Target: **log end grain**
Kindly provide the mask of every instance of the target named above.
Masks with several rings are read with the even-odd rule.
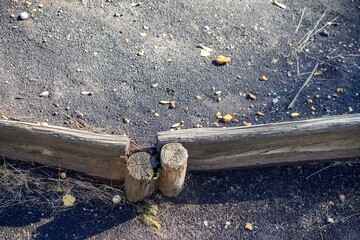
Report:
[[[155,189],[155,186],[153,180],[154,171],[153,170],[150,162],[151,154],[144,152],[139,152],[130,156],[128,160],[126,165],[125,188],[126,196],[127,200],[131,202],[135,202],[143,200],[149,195],[153,193]]]
[[[163,146],[161,150],[161,162],[162,170],[159,179],[159,190],[166,196],[170,197],[174,197],[178,196],[182,189],[184,184],[187,166],[188,153],[186,149],[179,143],[170,143]]]

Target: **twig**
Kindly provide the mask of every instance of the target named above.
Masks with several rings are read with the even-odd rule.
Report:
[[[348,73],[350,73],[350,70],[348,70],[340,66],[328,63],[328,62],[320,60],[320,59],[313,57],[306,53],[307,52],[302,51],[303,54],[308,57],[321,63],[321,64],[325,64],[333,67],[341,69]]]
[[[340,219],[336,221],[335,221],[332,223],[327,224],[319,228],[321,229],[333,224],[337,223],[341,221],[343,221],[350,218],[355,216],[359,216],[360,214],[360,213],[357,213],[350,215],[346,217]]]
[[[300,41],[299,45],[295,50],[295,52],[299,52],[304,48],[306,44],[309,40],[310,38],[313,34],[315,30],[321,21],[324,17],[326,13],[326,10],[317,22],[312,30],[309,31]]]
[[[294,108],[293,107],[300,93],[306,85],[308,85],[310,81],[315,73],[319,65],[319,63],[318,61],[314,68],[312,72],[307,79],[303,85],[295,96],[291,103],[289,104],[288,109]]]
[[[307,180],[311,177],[329,168],[335,166],[339,164],[336,162],[332,164],[319,170],[312,174],[306,177],[306,181]]]
[[[302,12],[301,17],[298,24],[296,29],[294,33],[296,34],[298,31],[302,21],[306,8],[304,8]]]

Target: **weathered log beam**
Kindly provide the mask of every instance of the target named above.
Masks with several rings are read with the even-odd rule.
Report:
[[[36,124],[4,120],[0,120],[0,156],[8,158],[40,163],[52,166],[58,166],[68,169],[82,172],[94,177],[121,182],[125,179],[125,172],[126,156],[128,152],[129,138],[121,136],[98,134],[65,128],[52,126],[44,126]]]
[[[188,151],[189,156],[188,165],[188,170],[218,170],[260,165],[269,165],[287,163],[355,158],[360,156],[360,114],[347,115],[328,117],[298,121],[259,125],[248,127],[218,128],[184,129],[186,130],[161,132],[157,134],[157,142],[159,150],[165,144],[173,142],[180,142]]]

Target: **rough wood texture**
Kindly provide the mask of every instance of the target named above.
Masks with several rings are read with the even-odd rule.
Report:
[[[186,149],[179,143],[170,143],[163,146],[161,150],[161,162],[162,170],[159,179],[159,189],[165,196],[172,197],[176,197],[181,191],[183,187],[184,182],[186,173],[187,165],[188,154]]]
[[[143,152],[139,152],[130,156],[127,162],[126,166],[126,170],[125,184],[124,182],[126,196],[127,200],[131,202],[135,202],[143,200],[149,195],[153,193],[155,189],[153,178],[154,173],[150,162],[151,154]]]
[[[360,114],[349,115],[346,115],[290,122],[262,125],[257,125],[249,127],[190,129],[158,133],[157,137],[159,149],[166,143],[175,142],[182,143],[189,153],[188,169],[193,170],[213,170],[230,169],[248,166],[311,161],[343,159],[350,158],[355,158],[360,156]]]
[[[125,169],[127,150],[129,142],[128,137],[98,134],[52,126],[44,126],[35,124],[4,120],[0,120],[0,156],[12,159],[35,162],[52,166],[58,166],[72,170],[83,172],[89,175],[100,178],[116,181],[123,181],[125,177]]]

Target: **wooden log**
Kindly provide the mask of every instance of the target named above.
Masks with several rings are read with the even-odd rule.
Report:
[[[82,172],[94,177],[119,182],[123,182],[125,175],[126,156],[128,152],[129,138],[121,136],[98,134],[59,127],[12,121],[0,120],[0,155],[7,158],[39,163],[51,166],[59,167]]]
[[[124,186],[127,200],[131,202],[135,202],[143,200],[149,195],[153,193],[155,189],[155,185],[153,179],[154,172],[151,165],[150,161],[151,155],[145,152],[138,152],[131,155],[128,160],[126,166],[126,174]]]
[[[182,189],[184,184],[187,166],[187,162],[188,156],[187,150],[179,143],[169,143],[162,147],[160,156],[161,158],[161,164],[162,170],[159,179],[159,190],[166,196],[170,197],[174,197],[178,196]]]
[[[360,114],[347,115],[328,117],[298,121],[259,125],[249,127],[217,128],[188,129],[176,131],[161,132],[157,134],[157,142],[159,150],[164,145],[171,142],[177,142],[182,143],[189,153],[189,159],[188,166],[189,170],[218,170],[260,165],[271,165],[283,163],[288,163],[327,160],[336,160],[360,157]]]

